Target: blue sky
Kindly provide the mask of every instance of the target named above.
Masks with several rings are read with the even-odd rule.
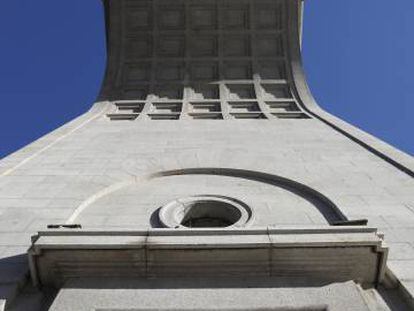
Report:
[[[399,0],[391,4],[389,0],[348,0],[344,1],[322,0],[308,0],[305,7],[304,61],[309,83],[315,97],[323,108],[408,153],[414,154],[414,74],[414,38],[412,34],[414,19],[414,0]],[[0,12],[0,100],[2,111],[0,115],[0,158],[22,147],[86,111],[96,98],[104,72],[105,48],[103,13],[100,0],[44,0],[40,1],[26,0],[3,0]]]

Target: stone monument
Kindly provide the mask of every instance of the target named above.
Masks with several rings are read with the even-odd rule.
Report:
[[[108,57],[106,74],[98,101],[83,115],[26,147],[0,161],[0,310],[106,310],[319,310],[413,310],[414,278],[414,160],[407,155],[322,110],[315,102],[307,86],[301,63],[302,0],[105,0]]]

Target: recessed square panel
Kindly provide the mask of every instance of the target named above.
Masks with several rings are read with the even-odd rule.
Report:
[[[191,24],[191,29],[195,30],[206,29],[216,29],[217,27],[217,15],[215,6],[193,6],[190,8]]]
[[[126,113],[126,112],[135,113],[141,113],[144,107],[145,103],[146,102],[127,101],[124,101],[120,102],[116,102],[115,104],[119,112]]]
[[[193,62],[195,63],[191,63],[190,70],[190,76],[191,80],[208,80],[210,81],[219,79],[218,78],[218,63],[214,62]]]
[[[247,61],[228,61],[224,63],[224,75],[226,79],[231,79],[229,80],[238,79],[252,79],[252,71],[251,62]]]
[[[128,102],[143,102],[139,109],[132,104],[118,108],[133,113],[142,114],[142,107],[146,103],[145,114],[138,119],[179,119],[184,106],[187,119],[223,119],[221,108],[225,104],[224,116],[239,119],[272,118],[302,118],[301,110],[293,98],[287,79],[287,69],[284,56],[284,36],[281,31],[284,27],[283,15],[284,3],[280,0],[190,0],[186,2],[182,0],[128,0],[123,4],[126,19],[122,22],[125,48],[125,60],[122,66],[121,76],[117,79],[117,83],[121,83],[119,97]],[[253,77],[258,80],[259,85],[254,84]]]
[[[132,64],[128,64],[125,66],[124,79],[124,83],[127,85],[133,85],[141,82],[148,81],[150,80],[151,74],[151,63],[147,63],[143,62],[144,63]]]
[[[190,105],[190,112],[204,113],[211,112],[217,112],[221,111],[221,107],[220,102],[191,102]]]
[[[277,35],[257,35],[255,41],[255,50],[257,55],[262,56],[267,56],[280,57],[284,55],[283,42],[282,37]]]
[[[214,84],[196,84],[191,86],[191,91],[190,100],[194,100],[213,99],[219,99],[219,86]]]
[[[310,119],[310,118],[307,114],[299,112],[293,112],[289,113],[273,113],[271,114],[279,119]]]
[[[218,52],[217,37],[213,35],[196,35],[198,36],[193,36],[191,40],[191,49],[190,53],[192,57],[213,57],[218,55]]]
[[[139,86],[137,87],[125,89],[122,93],[123,93],[123,99],[130,100],[144,100],[147,98],[148,92],[148,86]]]
[[[154,113],[180,113],[182,110],[182,103],[180,102],[153,102],[151,106],[151,112]]]
[[[161,35],[158,40],[157,51],[157,55],[163,57],[180,57],[184,55],[185,45],[185,37],[183,36],[167,35]]]
[[[299,111],[299,109],[296,103],[293,101],[279,102],[281,101],[275,102],[271,102],[267,101],[266,103],[268,106],[270,111],[273,112],[290,112]]]
[[[289,86],[284,85],[272,84],[261,84],[263,90],[263,94],[265,99],[270,99],[291,98],[292,96],[288,87]]]
[[[251,113],[230,113],[231,116],[235,119],[267,119],[265,115],[262,113],[258,112],[255,112]]]
[[[152,9],[151,5],[145,6],[144,5],[140,7],[140,6],[128,8],[126,19],[127,31],[130,32],[146,30],[152,30],[152,22],[153,18]]]
[[[285,65],[283,61],[279,62],[270,60],[262,60],[257,63],[258,73],[261,79],[270,79],[283,80],[287,78],[286,74]]]
[[[152,96],[158,99],[168,100],[173,99],[173,100],[178,99],[182,99],[183,97],[183,86],[181,85],[167,85],[161,84],[155,86],[153,91]]]
[[[239,30],[248,29],[249,27],[249,13],[248,6],[242,5],[238,6],[231,6],[224,9],[223,8],[222,18],[223,16],[222,24],[224,29],[229,30]]]
[[[199,120],[222,120],[223,118],[223,117],[222,113],[189,113],[189,115],[192,119]]]
[[[157,64],[157,68],[156,75],[157,80],[171,81],[176,80],[174,81],[179,81],[183,79],[184,77],[184,63],[178,62],[163,62]]]
[[[253,101],[249,102],[228,102],[228,104],[230,108],[230,112],[259,112],[261,111],[259,106],[257,102]]]
[[[138,113],[115,113],[113,114],[107,114],[107,118],[108,116],[111,121],[127,121],[125,120],[131,121],[135,120],[139,115]]]
[[[180,116],[180,114],[162,113],[152,113],[147,116],[152,120],[179,120]]]
[[[250,54],[250,39],[248,35],[227,35],[223,36],[223,55],[226,56],[249,56]]]
[[[139,37],[129,38],[126,43],[126,47],[125,51],[127,60],[128,59],[139,59],[144,57],[148,57],[152,56],[152,37],[150,36],[137,36]]]
[[[273,29],[278,30],[282,28],[282,8],[283,8],[282,4],[276,4],[273,2],[268,3],[259,3],[255,5],[254,13],[255,29]]]
[[[184,15],[185,10],[184,6],[176,5],[178,6],[166,6],[162,5],[158,7],[157,17],[158,21],[158,25],[161,30],[171,30],[184,29],[185,23],[185,13]]]
[[[229,99],[237,100],[238,99],[251,99],[256,98],[256,96],[253,84],[226,84],[226,88],[228,89],[229,95]]]

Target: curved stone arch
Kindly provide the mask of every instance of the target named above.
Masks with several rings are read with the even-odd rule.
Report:
[[[92,204],[101,198],[106,196],[132,184],[149,182],[150,180],[169,176],[192,175],[210,175],[232,177],[250,180],[275,186],[281,188],[298,196],[312,204],[327,221],[330,224],[340,221],[347,221],[346,217],[335,204],[326,196],[312,188],[302,183],[280,176],[272,174],[249,170],[230,168],[185,168],[187,169],[167,170],[145,175],[139,178],[135,177],[118,183],[113,184],[100,191],[82,202],[67,221],[66,224],[73,224],[81,213],[82,213]]]
[[[314,205],[330,224],[331,224],[337,221],[344,221],[348,219],[341,211],[334,202],[333,202],[327,197],[314,189],[306,185],[290,179],[281,176],[255,171],[241,169],[227,168],[190,168],[186,169],[174,170],[160,172],[150,175],[153,178],[168,176],[183,175],[210,175],[234,177],[247,179],[268,184],[281,188],[301,197]]]

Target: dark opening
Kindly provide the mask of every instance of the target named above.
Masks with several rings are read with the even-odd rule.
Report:
[[[232,225],[238,221],[241,216],[241,212],[235,207],[228,203],[217,201],[212,200],[208,201],[194,202],[186,208],[184,212],[184,216],[181,222],[181,225],[190,228],[198,228],[221,227],[228,227]]]

